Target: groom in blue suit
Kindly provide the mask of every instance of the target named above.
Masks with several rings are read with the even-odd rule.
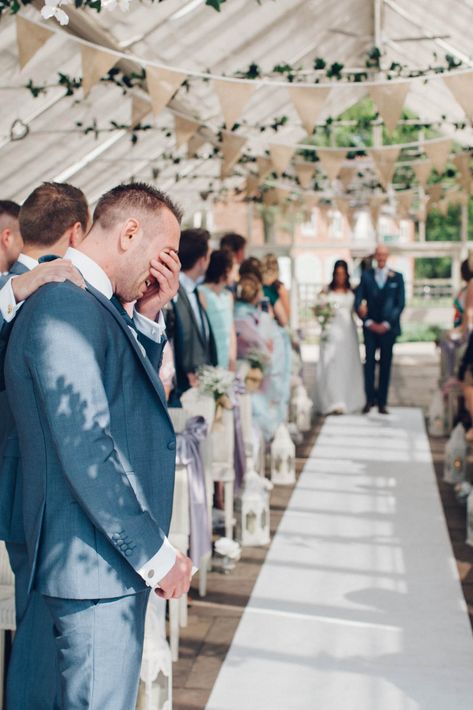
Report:
[[[53,619],[61,684],[61,707],[68,710],[130,710],[135,707],[142,651],[145,613],[150,588],[164,598],[177,598],[189,589],[192,562],[171,547],[167,538],[172,507],[176,438],[167,411],[164,392],[157,374],[164,344],[161,309],[177,293],[180,212],[166,195],[145,184],[115,187],[97,203],[92,230],[78,249],[69,249],[66,255],[83,275],[88,287],[85,291],[69,282],[43,286],[24,303],[14,322],[6,357],[5,377],[22,455],[23,517],[28,554],[28,586],[41,595]],[[136,301],[135,312],[131,318],[119,303]],[[24,682],[20,669],[15,669],[17,682]]]
[[[363,412],[367,414],[376,402],[380,414],[388,414],[387,403],[392,361],[393,350],[396,339],[401,333],[400,317],[405,305],[405,289],[402,274],[391,270],[387,264],[390,250],[384,245],[378,245],[375,252],[376,268],[370,268],[363,273],[355,298],[355,309],[362,319],[366,353],[365,368],[365,383],[366,403]],[[375,385],[376,353],[379,349],[380,354],[379,369],[379,383],[377,389]]]

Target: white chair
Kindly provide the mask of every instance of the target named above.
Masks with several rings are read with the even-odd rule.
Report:
[[[235,479],[234,456],[234,416],[233,411],[229,409],[221,408],[218,420],[215,420],[212,431],[210,435],[212,458],[211,473],[213,482],[222,482],[224,485],[224,504],[225,526],[225,536],[231,539],[233,538],[234,518],[234,491]]]
[[[172,710],[172,663],[171,652],[165,636],[165,601],[152,593],[148,606],[146,616],[143,655],[140,676],[140,683],[136,710]]]
[[[5,633],[8,631],[14,632],[16,627],[15,610],[14,577],[9,562],[5,544],[0,541],[0,710],[2,710],[3,706],[4,671],[5,661]]]

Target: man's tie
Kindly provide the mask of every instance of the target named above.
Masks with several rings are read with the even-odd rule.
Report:
[[[110,301],[114,306],[123,318],[128,326],[138,333],[138,331],[134,322],[127,312],[124,308],[122,304],[114,294],[110,300]]]

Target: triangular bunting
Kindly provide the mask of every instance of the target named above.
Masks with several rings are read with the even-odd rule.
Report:
[[[269,144],[269,150],[272,163],[276,172],[280,174],[284,173],[290,162],[295,151],[295,147],[287,146],[276,144]]]
[[[232,172],[233,167],[238,160],[242,149],[246,142],[246,138],[227,131],[222,131],[222,144],[221,148],[223,156],[223,162],[221,168],[221,177],[228,177]]]
[[[320,161],[323,170],[331,182],[336,179],[341,169],[346,157],[346,150],[329,150],[317,148],[317,155]]]
[[[156,118],[168,103],[174,94],[186,78],[186,74],[164,68],[147,67],[146,72],[146,81],[151,100],[153,112]]]
[[[473,72],[469,72],[457,75],[446,76],[442,77],[446,85],[453,95],[455,99],[461,107],[466,115],[471,120],[473,120]]]
[[[330,87],[296,87],[288,87],[289,95],[305,129],[309,135],[311,135],[315,124],[318,118],[331,90]]]
[[[459,181],[463,186],[469,193],[471,182],[471,173],[470,166],[471,156],[469,152],[455,154],[453,158],[453,162],[459,173]]]
[[[422,161],[411,163],[411,167],[415,175],[417,180],[421,186],[425,189],[432,170],[432,164],[430,160],[426,160]]]
[[[179,149],[183,145],[188,142],[191,137],[196,133],[200,126],[199,122],[189,118],[174,113],[175,125],[175,131],[176,149]]]
[[[369,204],[369,209],[372,222],[374,228],[376,229],[380,211],[382,206],[386,200],[386,195],[380,194],[375,194],[370,197]]]
[[[406,217],[410,213],[412,205],[413,194],[414,194],[413,190],[403,190],[396,193],[396,197],[399,207],[399,212],[402,217]]]
[[[432,185],[427,188],[427,192],[429,196],[432,203],[437,203],[442,197],[444,191],[441,184],[437,183]]]
[[[381,149],[370,149],[369,152],[372,158],[380,179],[381,183],[385,189],[391,182],[396,168],[396,163],[400,150],[400,146],[392,146],[392,147]]]
[[[82,72],[83,77],[82,81],[83,95],[87,97],[92,87],[99,82],[102,77],[106,75],[109,70],[119,61],[119,57],[106,51],[98,50],[81,44],[80,50],[81,54]]]
[[[270,158],[265,156],[257,156],[256,161],[258,171],[260,179],[263,180],[272,172],[273,168],[273,164]]]
[[[439,174],[442,174],[448,161],[452,144],[452,139],[445,139],[445,140],[429,143],[425,143],[423,146],[425,152],[432,164]]]
[[[196,133],[189,139],[188,144],[187,156],[189,159],[193,158],[202,146],[207,142],[206,139],[199,134]]]
[[[23,68],[50,38],[54,33],[45,27],[36,25],[20,15],[16,15],[16,33],[20,67]]]
[[[375,85],[369,87],[369,94],[375,105],[383,121],[387,131],[392,134],[401,116],[406,96],[409,90],[409,82],[390,82],[390,83]]]
[[[227,129],[230,130],[240,117],[245,107],[249,101],[256,87],[248,82],[241,82],[222,80],[218,79],[211,82],[219,100]]]
[[[315,169],[315,163],[296,163],[294,166],[296,174],[300,184],[304,189],[308,189],[312,186]]]
[[[437,208],[441,215],[442,214],[445,218],[448,214],[449,204],[447,199],[441,199],[436,205]]]
[[[245,191],[246,197],[250,198],[255,196],[259,189],[260,182],[258,177],[252,174],[249,174],[246,179],[245,187]]]
[[[274,206],[278,205],[278,196],[276,190],[273,188],[264,191],[262,196],[263,202],[265,206]]]
[[[353,179],[355,175],[355,168],[351,166],[343,166],[339,172],[338,177],[343,186],[345,190],[347,190]]]
[[[131,114],[131,126],[132,128],[142,121],[145,116],[151,111],[151,106],[149,100],[137,95],[132,95]]]

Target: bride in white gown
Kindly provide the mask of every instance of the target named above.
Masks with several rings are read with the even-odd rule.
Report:
[[[319,360],[317,367],[317,408],[321,414],[343,414],[361,411],[365,402],[363,371],[360,356],[359,345],[354,315],[354,294],[350,286],[350,280],[347,263],[339,259],[334,266],[333,279],[324,295],[324,299],[332,306],[334,314],[324,329],[324,336],[321,340]]]

